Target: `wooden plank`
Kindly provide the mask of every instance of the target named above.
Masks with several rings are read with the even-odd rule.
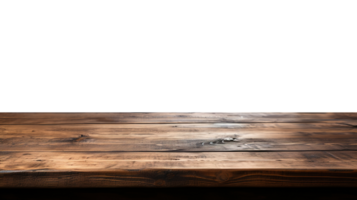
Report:
[[[0,187],[126,187],[130,186],[155,187],[202,187],[241,186],[264,187],[315,187],[326,186],[357,187],[357,113],[0,113]]]
[[[2,173],[9,171],[44,171],[48,170],[63,171],[113,171],[126,169],[130,170],[147,169],[250,169],[327,169],[331,170],[338,169],[343,169],[347,170],[356,169],[357,165],[357,151],[340,151],[336,152],[330,151],[306,151],[304,152],[227,152],[223,153],[217,152],[0,152],[0,169]]]
[[[357,125],[357,113],[0,113],[0,124],[110,124],[133,123],[246,123],[250,122],[255,123],[338,123],[345,123],[353,125]]]
[[[234,152],[218,153],[214,152],[196,153],[158,152],[152,153],[90,152],[0,152],[0,187],[131,187],[135,186],[144,187],[174,187],[187,186],[222,187],[240,186],[263,187],[297,187],[301,186],[308,187],[333,186],[350,187],[357,187],[357,152],[346,151],[342,152]]]
[[[129,151],[133,152],[138,151],[180,151],[184,152],[191,151],[209,152],[220,151],[283,151],[326,150],[357,150],[357,129],[346,125],[336,124],[313,123],[309,124],[303,123],[254,123],[246,124],[243,123],[239,124],[90,124],[80,125],[76,124],[62,125],[0,125],[0,151]]]
[[[138,170],[136,171],[124,170],[120,172],[42,172],[26,173],[22,172],[18,173],[0,173],[0,188],[97,188],[140,187],[153,187],[157,188],[168,187],[305,187],[357,187],[357,171],[340,171],[318,170],[222,170],[216,169],[198,170]]]

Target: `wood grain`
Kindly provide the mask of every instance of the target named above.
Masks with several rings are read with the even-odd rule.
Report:
[[[129,170],[152,169],[250,169],[325,169],[333,170],[337,169],[352,170],[356,169],[357,165],[357,151],[340,151],[336,152],[326,151],[321,151],[311,152],[307,151],[305,152],[203,152],[198,153],[192,152],[0,152],[0,168],[4,174],[13,171],[25,171],[29,172],[44,171],[48,170],[53,171],[106,171]]]
[[[283,187],[357,187],[357,113],[0,113],[0,188],[35,188],[132,187]]]
[[[0,113],[0,124],[110,124],[133,123],[174,123],[178,124],[179,123],[327,123],[345,123],[353,125],[357,125],[357,113]]]
[[[193,170],[188,169],[184,170],[164,170],[156,169],[154,170],[143,170],[133,171],[127,170],[112,172],[43,172],[25,173],[21,172],[7,173],[0,173],[0,187],[7,188],[99,188],[122,187],[154,187],[158,188],[167,187],[357,187],[357,171],[301,170],[239,170],[229,170],[215,169],[201,170],[197,169]]]
[[[110,153],[64,152],[29,152],[25,153],[13,152],[1,152],[1,159],[0,187],[121,187],[181,187],[185,186],[196,187],[234,187],[238,186],[255,187],[270,187],[285,186],[294,187],[303,186],[307,187],[330,186],[357,187],[357,173],[356,168],[357,152],[278,152],[261,152],[257,153],[241,152],[213,153],[215,152],[201,153],[122,153],[114,152]]]
[[[0,151],[126,151],[130,152],[141,151],[180,151],[184,152],[193,151],[207,152],[222,151],[254,151],[331,150],[357,150],[357,129],[343,124],[303,123],[254,123],[228,124],[223,123],[219,124],[83,124],[55,125],[0,125]]]

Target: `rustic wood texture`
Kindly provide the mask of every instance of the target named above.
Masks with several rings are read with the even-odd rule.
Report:
[[[149,170],[126,170],[110,172],[111,171],[99,172],[63,172],[52,172],[48,170],[40,172],[20,172],[0,173],[0,187],[11,188],[100,188],[123,187],[157,187],[161,188],[170,187],[357,187],[357,170],[350,170],[343,171],[334,170],[283,170],[279,169],[273,170],[259,170],[251,169],[247,170],[211,169],[196,169],[174,170],[153,169]]]
[[[155,169],[169,170],[174,169],[186,170],[187,169],[223,169],[232,169],[236,170],[247,169],[292,169],[307,170],[311,169],[342,170],[352,170],[357,169],[357,151],[341,151],[331,152],[329,151],[301,152],[201,152],[105,152],[28,152],[1,152],[0,168],[3,172],[20,171],[29,171],[34,172],[46,170],[55,171],[68,171],[69,169],[74,172],[93,171],[111,171],[132,170]]]
[[[357,187],[357,113],[0,113],[0,187],[42,187],[46,188],[85,187],[232,187],[238,186],[253,187],[319,187],[323,186],[334,187]]]
[[[233,187],[237,186],[266,187],[288,186],[293,187],[314,187],[318,186],[341,187],[355,187],[357,183],[357,172],[356,168],[357,152],[253,152],[201,153],[192,153],[164,152],[154,153],[87,152],[1,152],[1,176],[0,187],[51,187],[55,188],[68,187],[185,187]]]
[[[88,124],[80,125],[76,124],[64,125],[0,125],[0,151],[113,151],[126,151],[130,152],[141,151],[203,151],[208,152],[213,151],[266,151],[289,150],[357,150],[357,128],[342,124],[304,123],[256,123],[226,124],[222,123],[220,124],[101,124]]]
[[[0,113],[0,124],[109,124],[132,123],[161,123],[225,123],[241,123],[245,122],[252,123],[312,123],[317,122],[322,123],[326,122],[331,123],[350,123],[353,125],[357,125],[357,113]]]

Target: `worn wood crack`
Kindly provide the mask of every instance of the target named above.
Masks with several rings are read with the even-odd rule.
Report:
[[[238,138],[221,138],[219,139],[218,139],[210,141],[202,142],[201,144],[202,146],[206,144],[211,144],[209,145],[218,144],[225,144],[225,142],[235,142],[239,141]]]

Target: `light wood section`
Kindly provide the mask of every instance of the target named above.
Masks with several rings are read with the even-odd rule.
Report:
[[[357,187],[357,113],[0,113],[0,188],[68,188],[91,187],[268,187]]]
[[[194,151],[210,152],[219,151],[261,151],[324,150],[357,150],[357,129],[344,124],[304,123],[251,123],[229,124],[222,123],[218,124],[80,124],[58,125],[0,125],[0,151],[125,151],[129,152],[140,151],[183,151],[181,152]]]
[[[357,187],[357,173],[356,169],[357,152],[258,152],[236,152],[216,153],[212,152],[198,153],[183,153],[169,152],[161,153],[157,152],[151,153],[87,152],[1,152],[1,159],[0,187],[38,187],[45,188],[76,187],[208,187],[234,187],[238,186],[249,187],[320,187],[324,186],[335,187]]]
[[[347,123],[353,125],[357,125],[357,113],[0,113],[0,124],[103,124],[142,123],[206,123],[286,123]]]
[[[323,169],[334,170],[338,169],[351,170],[357,169],[357,151],[344,151],[338,152],[322,151],[310,152],[306,152],[204,152],[141,152],[4,152],[0,153],[0,168],[3,173],[14,171],[26,171],[30,172],[45,171],[76,171],[80,172],[91,171],[105,171],[155,169],[169,170],[170,169],[238,169],[286,169],[290,170],[303,169]]]

